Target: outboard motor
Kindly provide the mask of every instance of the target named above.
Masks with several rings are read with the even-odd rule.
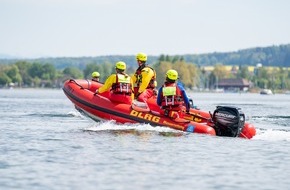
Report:
[[[214,128],[216,132],[217,136],[222,136],[235,137],[239,136],[239,135],[241,131],[244,126],[245,120],[245,116],[243,112],[242,112],[240,108],[227,106],[217,106],[216,110],[214,112],[212,117],[214,124]]]

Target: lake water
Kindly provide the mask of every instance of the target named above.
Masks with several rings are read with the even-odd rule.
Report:
[[[62,190],[71,189],[104,189],[108,190],[131,189],[221,189],[238,190],[253,189],[257,190],[290,189],[290,95],[274,95],[270,96],[257,94],[222,94],[190,93],[196,105],[202,109],[213,112],[217,105],[234,105],[240,107],[246,115],[247,121],[254,124],[257,128],[257,134],[253,139],[249,140],[238,138],[216,137],[198,134],[189,134],[161,127],[153,127],[141,124],[129,125],[117,125],[112,121],[97,123],[77,112],[61,90],[0,89],[0,189],[58,189]]]

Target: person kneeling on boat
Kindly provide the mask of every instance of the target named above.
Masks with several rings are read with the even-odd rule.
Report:
[[[186,112],[189,112],[190,108],[190,103],[187,95],[183,86],[178,83],[177,82],[178,76],[178,72],[175,70],[171,69],[166,72],[166,79],[164,84],[161,88],[160,86],[157,97],[157,103],[160,107],[161,105],[162,113],[160,114],[163,114],[174,119],[178,118],[182,115],[182,111],[184,111],[184,104],[186,108]]]
[[[105,92],[109,90],[110,90],[110,94],[109,98],[111,101],[129,104],[131,104],[133,99],[134,99],[133,88],[133,82],[131,78],[128,74],[125,73],[126,66],[125,62],[120,61],[116,63],[116,73],[113,74],[108,77],[103,86],[96,90],[95,94],[97,94]]]

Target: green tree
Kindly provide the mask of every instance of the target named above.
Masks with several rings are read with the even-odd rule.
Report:
[[[64,69],[63,72],[64,76],[66,76],[66,78],[70,78],[79,79],[83,78],[83,72],[77,68],[75,67],[68,67]]]
[[[190,84],[187,86],[190,88],[196,87],[200,87],[200,75],[201,71],[199,69],[196,64],[187,64],[187,67],[189,72],[190,80]]]
[[[32,64],[28,62],[24,61],[19,61],[14,64],[19,68],[19,70],[20,74],[22,78],[22,84],[19,86],[26,85],[30,86],[32,83],[32,78],[29,74],[29,70]]]
[[[158,63],[159,62],[165,61],[165,55],[163,54],[161,54],[158,59]]]
[[[0,70],[0,86],[5,86],[12,82],[12,80],[5,72],[1,72]]]
[[[57,77],[56,76],[57,73],[55,68],[52,64],[46,63],[48,64],[44,64],[42,68],[42,70],[41,79],[48,80],[53,80]]]
[[[101,65],[103,71],[102,76],[103,74],[103,78],[100,79],[104,79],[104,80],[113,73],[117,72],[115,70],[115,64],[110,63],[106,62],[102,64]],[[128,70],[129,69],[126,69],[126,73]]]
[[[209,76],[209,82],[210,88],[213,88],[217,87],[217,86],[219,79],[225,78],[230,76],[230,73],[226,70],[226,66],[225,66],[221,64],[216,64],[213,71],[212,72]]]
[[[36,76],[36,78],[35,76],[32,80],[32,85],[30,86],[35,87],[40,87],[41,81],[41,79],[40,78]]]
[[[250,78],[251,76],[247,66],[240,66],[240,67],[237,74],[237,78],[251,79]]]
[[[161,61],[163,62],[159,62],[159,64],[157,64],[153,65],[154,70],[155,68],[156,75],[156,79],[158,87],[161,87],[163,84],[165,80],[165,75],[167,71],[168,70],[172,68],[172,64],[169,62]]]
[[[43,64],[37,63],[33,63],[29,69],[28,70],[28,74],[33,78],[37,77],[40,78],[41,78],[43,72],[42,65]]]
[[[11,65],[10,69],[8,70],[7,71],[7,76],[12,79],[13,84],[14,83],[18,83],[16,84],[20,85],[22,81],[22,78],[19,71],[18,67],[15,65]]]
[[[99,65],[95,63],[89,63],[91,64],[87,64],[84,70],[84,77],[88,79],[92,78],[91,77],[91,74],[96,71],[100,73],[101,77],[102,77],[103,70],[102,70],[103,68]]]
[[[174,63],[180,60],[180,57],[176,55],[176,56],[173,57],[172,62],[173,63]]]
[[[173,69],[174,69],[178,72],[179,76],[179,81],[180,81],[187,87],[191,88],[193,87],[193,83],[194,83],[193,79],[191,75],[191,71],[189,69],[189,65],[182,61],[183,62],[179,61],[174,64],[173,65]]]

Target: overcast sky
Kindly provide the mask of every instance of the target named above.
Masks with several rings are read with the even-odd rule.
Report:
[[[236,51],[240,49],[286,44],[290,43],[290,0],[284,0],[12,0],[0,0],[0,54],[5,54],[30,58],[45,56],[55,57],[64,56],[76,57],[81,56],[116,55],[134,55],[140,51],[153,55],[168,54],[170,55]]]

